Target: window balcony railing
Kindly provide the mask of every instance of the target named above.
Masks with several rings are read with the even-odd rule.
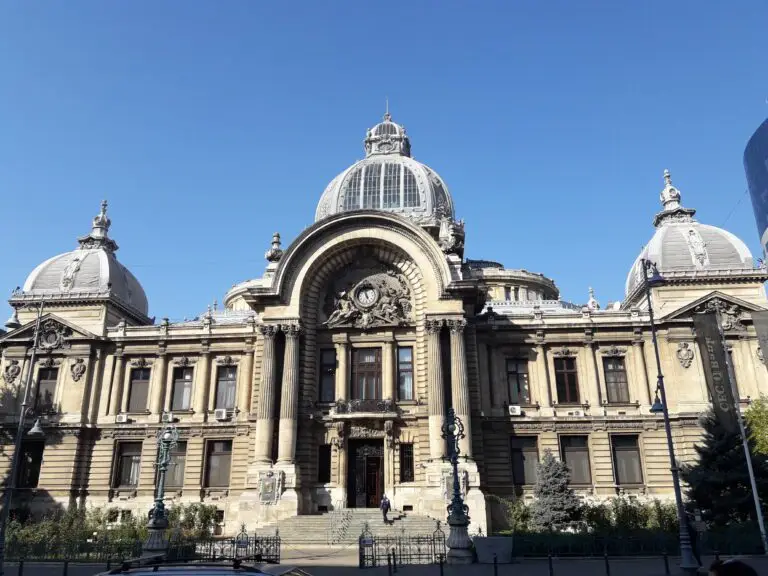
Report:
[[[370,413],[395,413],[396,409],[394,401],[390,399],[354,399],[350,400],[337,400],[335,404],[335,414],[341,414]]]

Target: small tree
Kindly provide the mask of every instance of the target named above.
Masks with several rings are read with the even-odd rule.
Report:
[[[755,451],[761,454],[768,455],[768,398],[762,394],[760,398],[752,402],[744,414],[745,418],[750,430],[750,438],[754,444]]]
[[[687,497],[691,503],[701,510],[703,520],[718,526],[724,526],[732,522],[740,522],[754,517],[754,502],[741,439],[739,432],[731,432],[724,428],[716,417],[711,412],[702,418],[704,433],[703,441],[695,447],[699,458],[697,463],[682,468],[682,478],[688,484]],[[765,456],[752,452],[752,462],[759,494],[765,496],[768,492],[768,461]]]
[[[555,459],[550,449],[546,451],[537,468],[537,481],[534,492],[536,499],[531,507],[531,524],[534,529],[550,531],[563,529],[568,523],[577,519],[581,506],[578,498],[569,486],[570,472],[566,464]]]

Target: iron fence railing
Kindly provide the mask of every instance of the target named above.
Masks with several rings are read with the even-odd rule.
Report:
[[[396,565],[427,564],[438,564],[444,560],[447,552],[445,532],[441,528],[440,522],[437,522],[437,526],[434,532],[430,534],[410,534],[402,533],[398,535],[373,535],[367,523],[359,538],[359,567],[363,568],[387,565],[390,562]]]

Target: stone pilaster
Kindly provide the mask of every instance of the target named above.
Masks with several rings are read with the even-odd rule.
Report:
[[[124,378],[125,368],[125,356],[121,353],[115,354],[115,366],[113,378],[112,394],[110,399],[109,408],[109,416],[115,416],[121,411],[125,376]]]
[[[602,404],[602,396],[599,378],[599,373],[597,369],[597,362],[595,349],[592,342],[586,342],[584,345],[584,355],[586,367],[587,380],[588,380],[586,389],[589,394],[588,399],[592,407],[599,408]],[[584,402],[588,398],[582,398],[581,401]]]
[[[299,348],[300,326],[296,324],[282,325],[282,329],[285,334],[285,346],[284,363],[280,407],[278,463],[295,463],[296,440],[300,369],[299,362]]]
[[[334,335],[334,342],[336,353],[337,368],[335,375],[335,399],[346,400],[348,396],[348,384],[349,380],[348,369],[348,343],[346,339],[346,335],[338,335],[338,339]]]
[[[255,448],[255,455],[256,463],[271,463],[273,433],[274,429],[275,397],[275,338],[280,326],[263,324],[258,327],[263,339],[263,356],[261,370],[261,378],[259,400],[256,410],[257,414]]]
[[[428,364],[427,368],[428,378],[428,397],[430,452],[431,459],[438,460],[446,456],[446,443],[442,436],[442,427],[446,412],[443,385],[442,360],[440,346],[440,333],[443,326],[443,320],[427,320],[425,325],[428,339]]]
[[[395,363],[394,354],[394,347],[392,341],[383,341],[382,360],[382,398],[387,399],[395,400],[396,396],[394,370]]]
[[[636,388],[638,395],[637,400],[643,405],[651,406],[651,398],[647,371],[645,363],[644,345],[642,340],[635,340],[633,343],[632,356],[633,356],[635,376],[637,380],[636,384]]]
[[[538,386],[538,398],[535,400],[540,403],[541,407],[548,409],[552,407],[553,400],[548,368],[546,347],[543,343],[539,343],[535,348],[536,354],[536,361],[535,361]]]
[[[196,369],[193,396],[193,410],[196,418],[204,418],[208,411],[211,367],[211,356],[208,350],[201,352],[200,361]]]
[[[451,357],[452,404],[456,414],[464,424],[465,436],[460,442],[461,455],[472,459],[472,454],[469,387],[467,373],[466,350],[464,338],[464,332],[467,320],[461,319],[447,321],[450,329]]]
[[[168,359],[166,353],[160,353],[155,361],[153,373],[153,379],[150,406],[150,412],[154,415],[162,414],[165,396],[165,390],[167,378],[167,369]]]
[[[251,395],[253,378],[254,352],[252,347],[246,349],[238,374],[238,380],[237,401],[236,405],[241,418],[246,419],[250,412],[251,402]]]

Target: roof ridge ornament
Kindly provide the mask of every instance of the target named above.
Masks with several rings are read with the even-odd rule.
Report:
[[[283,250],[281,248],[281,241],[280,234],[276,231],[273,235],[270,249],[266,250],[265,256],[266,260],[273,263],[279,262],[283,254]]]
[[[107,200],[102,200],[99,214],[93,218],[92,229],[88,235],[78,238],[81,250],[94,249],[103,249],[108,252],[112,253],[118,249],[117,243],[108,236],[108,232],[111,225],[111,221],[107,215],[107,210],[108,204]]]
[[[654,217],[654,226],[658,227],[663,224],[685,222],[689,223],[693,221],[694,209],[684,208],[681,203],[681,192],[672,183],[670,170],[665,169],[663,174],[665,185],[660,194],[660,200],[663,210]]]

